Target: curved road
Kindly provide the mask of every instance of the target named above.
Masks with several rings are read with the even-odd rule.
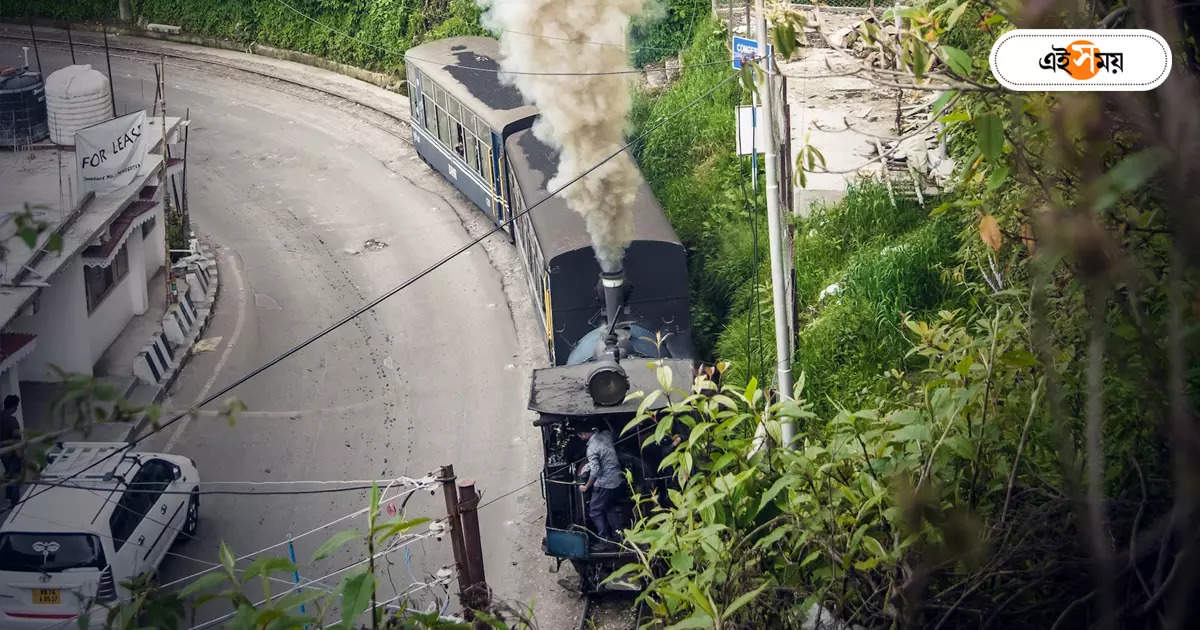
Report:
[[[347,101],[228,68],[168,60],[168,111],[175,116],[191,108],[188,175],[193,228],[218,251],[221,280],[219,304],[205,336],[219,341],[213,350],[193,356],[163,404],[168,411],[183,410],[444,256],[486,226],[468,203],[418,159],[401,124]],[[141,448],[186,454],[197,461],[204,481],[384,479],[423,475],[441,464],[454,463],[460,477],[475,477],[486,501],[537,477],[539,445],[524,408],[530,367],[543,359],[523,349],[517,333],[532,320],[510,245],[494,236],[366,314],[232,392],[249,407],[232,426],[210,408],[152,437]],[[163,580],[181,578],[207,566],[182,555],[212,563],[221,540],[238,553],[253,551],[327,523],[366,505],[366,492],[283,497],[209,496],[202,500],[201,534],[163,564]],[[502,596],[529,601],[545,568],[531,542],[541,535],[536,484],[480,511],[489,581]],[[380,574],[380,601],[450,562],[449,544],[430,538],[389,556]],[[151,105],[155,73],[150,59],[127,55],[113,58],[118,113]],[[365,519],[356,519],[295,541],[304,579],[316,578],[363,557],[363,546],[353,544],[324,562],[310,563],[311,553],[324,539],[348,525],[363,526]],[[445,511],[441,496],[420,491],[407,506],[408,515],[439,516]],[[40,58],[47,73],[70,62],[66,52],[43,45]],[[104,68],[103,54],[77,47],[78,61]],[[319,78],[323,71],[291,64],[293,70]],[[4,40],[0,52],[20,51],[20,43]],[[210,604],[200,619],[222,612]],[[426,589],[414,598],[429,604]]]

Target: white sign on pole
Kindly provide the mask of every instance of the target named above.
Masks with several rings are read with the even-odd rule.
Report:
[[[80,195],[93,190],[98,196],[131,184],[138,173],[148,150],[147,143],[142,139],[146,117],[144,110],[103,122],[77,131],[75,137],[77,179],[80,185]]]
[[[742,155],[749,155],[753,153],[761,153],[765,151],[766,142],[765,129],[766,131],[765,110],[763,106],[742,105],[737,108],[737,154]]]

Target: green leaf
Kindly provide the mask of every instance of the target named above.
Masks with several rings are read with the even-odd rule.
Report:
[[[374,522],[379,510],[380,489],[375,481],[372,481],[371,485],[369,501],[369,515],[368,522],[369,528],[374,529]]]
[[[868,571],[876,567],[879,563],[879,558],[873,557],[868,557],[868,558],[855,562],[854,566],[857,570],[864,571]]]
[[[872,536],[867,535],[862,537],[863,547],[876,557],[882,559],[886,559],[888,554],[880,542]]]
[[[698,611],[691,616],[679,622],[668,627],[666,630],[679,630],[703,628],[714,628],[713,620],[711,616],[703,612]]]
[[[997,166],[990,171],[986,187],[989,192],[999,189],[1006,182],[1009,172],[1009,168],[1006,166]]]
[[[893,440],[904,442],[927,442],[933,439],[929,427],[924,424],[914,423],[905,426],[893,432]]]
[[[684,551],[677,551],[671,556],[670,563],[671,568],[678,573],[686,573],[691,571],[694,565],[694,559],[691,553]]]
[[[1002,123],[997,115],[991,114],[983,114],[975,118],[975,124],[978,146],[981,154],[990,162],[995,161],[1002,153],[1004,142]]]
[[[292,572],[296,570],[295,565],[285,558],[277,557],[263,557],[253,562],[243,573],[242,577],[243,581],[249,580],[251,578],[260,575],[268,576],[272,573],[281,572]]]
[[[777,494],[790,484],[795,481],[795,476],[791,475],[783,475],[773,483],[771,487],[763,494],[760,500],[758,510],[761,511],[768,503],[772,501]]]
[[[368,608],[375,586],[375,576],[371,573],[365,571],[356,575],[346,578],[343,586],[341,603],[342,621],[345,628],[353,628],[355,620]]]
[[[423,517],[409,520],[382,524],[376,527],[377,531],[384,532],[375,539],[381,541],[397,535],[424,523],[430,522],[429,518]]]
[[[775,528],[762,538],[757,541],[754,546],[756,548],[767,548],[792,531],[792,527],[789,525],[782,525]]]
[[[800,566],[802,568],[810,564],[821,556],[821,550],[816,550],[811,552],[801,561]]]
[[[235,559],[229,547],[222,541],[219,546],[219,558],[222,565],[231,576],[234,574]]]
[[[932,103],[930,112],[935,116],[938,115],[958,92],[954,90],[949,90],[941,93],[941,95]]]
[[[667,390],[670,389],[673,381],[673,373],[671,367],[665,363],[656,369],[656,375],[658,383],[663,390]]]
[[[752,591],[746,592],[734,599],[732,603],[725,609],[722,616],[726,618],[733,615],[735,612],[749,603],[763,591],[768,585],[766,582]]]
[[[255,627],[263,627],[273,621],[285,616],[285,612],[281,610],[270,608],[261,610],[255,619]]]
[[[947,28],[953,28],[970,4],[969,0],[966,0],[951,12],[947,19]]]
[[[1004,352],[998,357],[1001,362],[1016,367],[1033,367],[1038,365],[1037,359],[1030,352],[1019,349],[1015,349]]]
[[[1153,148],[1129,155],[1107,172],[1105,177],[1113,186],[1117,190],[1123,193],[1132,192],[1140,187],[1151,177],[1169,160],[1170,156],[1168,152],[1161,148]]]
[[[59,232],[53,232],[49,238],[46,247],[48,251],[55,252],[61,252],[63,245],[63,235]]]
[[[223,583],[230,578],[227,574],[216,572],[210,572],[193,581],[184,587],[180,592],[180,596],[186,598],[196,593],[207,590],[213,587]]]
[[[773,42],[777,51],[784,60],[790,59],[796,47],[797,41],[795,27],[790,23],[781,23],[773,29],[772,36]]]
[[[285,610],[294,609],[318,599],[327,594],[325,591],[313,589],[294,592],[289,594],[278,601],[277,608]]]
[[[24,227],[17,230],[17,233],[21,240],[23,241],[27,248],[32,249],[36,246],[39,232],[35,227]]]
[[[351,540],[361,537],[362,533],[354,529],[348,529],[339,532],[328,539],[318,548],[313,557],[313,562],[323,559]]]

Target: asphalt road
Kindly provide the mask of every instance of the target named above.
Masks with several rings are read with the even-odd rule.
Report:
[[[183,410],[462,245],[482,227],[467,202],[416,157],[400,124],[335,98],[233,70],[184,62],[167,62],[168,112],[191,114],[188,178],[193,228],[218,251],[221,280],[219,303],[205,337],[218,340],[213,349],[193,356],[163,403],[167,410]],[[529,315],[506,241],[469,251],[373,310],[232,392],[247,408],[232,425],[217,414],[218,404],[149,438],[141,448],[185,454],[196,460],[204,481],[359,480],[422,476],[442,464],[454,464],[460,476],[475,477],[486,501],[535,478],[538,446],[524,410],[531,357],[518,341],[517,329]],[[366,492],[281,497],[206,496],[202,499],[200,534],[162,565],[162,581],[180,579],[214,563],[222,540],[240,555],[331,522],[366,505]],[[480,511],[489,581],[502,595],[529,601],[529,571],[545,569],[527,543],[539,526],[536,485]],[[380,600],[407,589],[450,561],[449,543],[428,538],[382,559]],[[154,69],[148,59],[113,58],[118,113],[149,106],[154,93]],[[363,545],[353,543],[324,562],[307,561],[325,538],[349,526],[364,527],[365,519],[357,517],[294,542],[304,579],[316,578],[365,557]],[[406,509],[409,516],[441,516],[443,499],[424,491],[414,494]],[[42,46],[40,59],[47,73],[70,62],[65,52]],[[78,61],[104,68],[103,53],[77,48]],[[0,59],[20,53],[20,43],[0,41]],[[415,601],[426,606],[438,589],[417,591]],[[207,605],[200,619],[223,612]]]

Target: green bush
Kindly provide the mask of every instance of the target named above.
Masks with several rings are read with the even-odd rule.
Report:
[[[404,50],[425,41],[452,36],[485,34],[479,23],[480,8],[471,0],[375,0],[368,2],[353,0],[287,0],[287,5],[277,0],[207,0],[200,2],[185,0],[132,0],[133,17],[140,22],[177,24],[190,33],[248,43],[254,42],[302,52],[377,71],[401,73]],[[21,17],[28,11],[38,17],[68,20],[114,20],[117,16],[117,0],[45,0],[24,6],[16,2],[0,4],[0,15]]]

